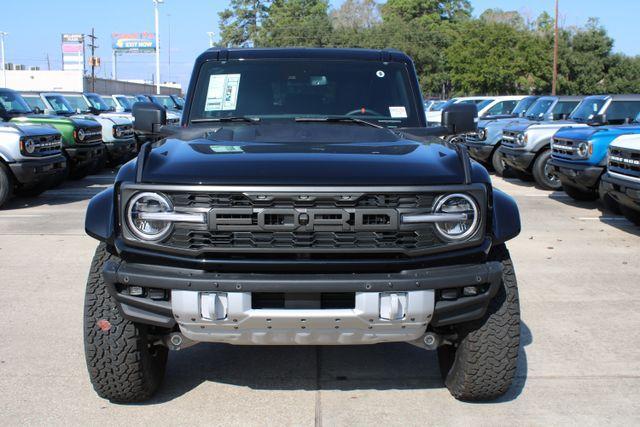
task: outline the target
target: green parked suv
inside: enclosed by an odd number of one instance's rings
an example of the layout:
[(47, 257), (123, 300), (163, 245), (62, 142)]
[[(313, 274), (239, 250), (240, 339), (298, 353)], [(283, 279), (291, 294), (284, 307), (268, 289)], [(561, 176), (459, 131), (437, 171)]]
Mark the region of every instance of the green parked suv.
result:
[(62, 135), (62, 143), (63, 153), (67, 161), (67, 170), (65, 174), (77, 179), (81, 178), (94, 170), (100, 165), (105, 153), (105, 147), (102, 141), (102, 129), (99, 123), (91, 119), (44, 115), (35, 115), (33, 111), (17, 92), (9, 89), (0, 89), (0, 95), (14, 99), (11, 110), (0, 109), (0, 118), (4, 121), (8, 121), (26, 124), (47, 124), (56, 128)]

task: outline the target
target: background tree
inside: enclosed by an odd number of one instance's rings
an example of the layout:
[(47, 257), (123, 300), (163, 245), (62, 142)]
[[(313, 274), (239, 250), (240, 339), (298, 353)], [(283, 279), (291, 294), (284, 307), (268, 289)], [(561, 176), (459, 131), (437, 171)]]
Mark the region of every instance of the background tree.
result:
[(221, 38), (220, 43), (222, 46), (233, 47), (243, 47), (254, 46), (257, 33), (260, 21), (266, 16), (270, 2), (263, 0), (231, 0), (228, 8), (219, 13), (220, 22), (219, 26)]
[(499, 24), (504, 24), (509, 25), (519, 30), (525, 30), (526, 28), (525, 20), (519, 12), (515, 11), (504, 11), (498, 8), (493, 9), (487, 9), (480, 15), (479, 19), (488, 23)]
[(334, 29), (360, 30), (365, 29), (369, 29), (380, 23), (381, 20), (379, 6), (375, 0), (347, 0), (337, 9), (331, 11), (330, 16)]
[(328, 14), (329, 6), (328, 0), (273, 0), (268, 10), (268, 14), (263, 21), (258, 33), (257, 40), (261, 46), (270, 46), (274, 47), (295, 46), (319, 47), (331, 45), (332, 27)]

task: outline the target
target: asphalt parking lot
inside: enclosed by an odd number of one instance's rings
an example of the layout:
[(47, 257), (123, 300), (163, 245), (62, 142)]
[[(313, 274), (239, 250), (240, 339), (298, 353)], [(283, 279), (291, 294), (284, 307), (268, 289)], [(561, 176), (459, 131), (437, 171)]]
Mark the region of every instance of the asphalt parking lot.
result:
[(114, 405), (97, 397), (91, 388), (85, 368), (81, 327), (84, 284), (96, 242), (83, 233), (84, 212), (90, 197), (112, 182), (113, 173), (105, 172), (49, 191), (38, 198), (13, 199), (0, 214), (0, 425), (41, 424), (229, 424), (342, 425), (388, 424), (397, 425), (612, 424), (639, 425), (640, 417), (640, 229), (622, 218), (602, 211), (596, 203), (576, 203), (562, 193), (547, 193), (521, 181), (494, 178), (495, 185), (518, 199), (524, 231), (510, 246), (519, 282), (522, 311), (522, 343), (516, 384), (500, 402), (472, 405), (455, 401), (440, 381), (435, 354), (402, 343), (365, 347), (239, 347), (203, 344), (171, 354), (164, 385), (153, 402), (137, 405)]

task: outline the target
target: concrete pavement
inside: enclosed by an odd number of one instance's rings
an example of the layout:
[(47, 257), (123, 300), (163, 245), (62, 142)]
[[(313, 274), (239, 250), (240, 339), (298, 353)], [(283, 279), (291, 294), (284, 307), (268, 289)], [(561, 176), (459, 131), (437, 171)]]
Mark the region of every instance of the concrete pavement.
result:
[(82, 311), (84, 284), (96, 242), (83, 233), (84, 212), (89, 198), (110, 183), (113, 175), (107, 172), (76, 182), (70, 182), (37, 198), (13, 199), (0, 215), (0, 425), (34, 424), (223, 425), (358, 425), (385, 424), (398, 425), (613, 424), (638, 425), (640, 421), (640, 241), (640, 229), (620, 217), (601, 211), (597, 203), (574, 202), (562, 193), (547, 193), (520, 181), (495, 178), (495, 185), (518, 199), (523, 222), (523, 233), (509, 245), (519, 281), (523, 326), (517, 382), (504, 399), (490, 404), (470, 404), (454, 401), (440, 380), (435, 354), (402, 343), (364, 347), (243, 347), (203, 344), (171, 354), (164, 385), (155, 400), (141, 405), (114, 405), (97, 397), (88, 382), (82, 346)]

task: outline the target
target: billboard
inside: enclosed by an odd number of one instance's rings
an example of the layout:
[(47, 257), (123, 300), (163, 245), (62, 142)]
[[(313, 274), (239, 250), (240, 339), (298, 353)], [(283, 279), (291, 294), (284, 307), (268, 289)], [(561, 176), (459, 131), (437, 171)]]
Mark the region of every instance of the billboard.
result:
[(84, 71), (84, 34), (62, 34), (61, 41), (63, 71)]
[(155, 42), (155, 33), (143, 32), (138, 33), (112, 33), (112, 48), (114, 52), (121, 53), (148, 53), (155, 52), (156, 47)]

